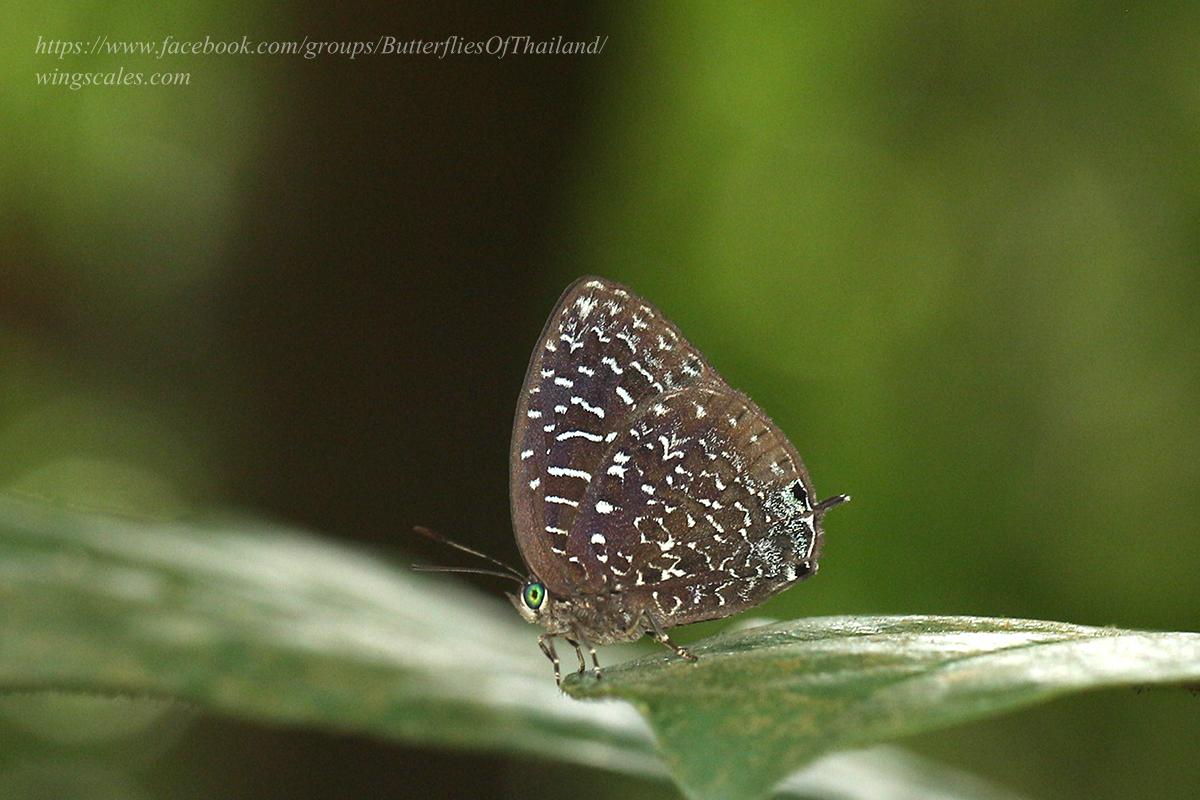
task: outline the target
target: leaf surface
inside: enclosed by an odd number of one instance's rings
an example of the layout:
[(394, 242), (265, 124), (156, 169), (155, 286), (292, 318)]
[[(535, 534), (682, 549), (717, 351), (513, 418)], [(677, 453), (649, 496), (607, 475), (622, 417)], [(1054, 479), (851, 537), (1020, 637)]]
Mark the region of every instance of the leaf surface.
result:
[[(445, 579), (413, 574), (406, 567), (293, 530), (235, 518), (205, 522), (148, 522), (49, 507), (0, 494), (0, 691), (60, 690), (181, 699), (213, 711), (268, 722), (365, 733), (426, 745), (504, 752), (604, 769), (660, 781), (669, 778), (649, 728), (628, 703), (580, 703), (559, 692), (535, 643), (536, 632), (502, 604)], [(695, 796), (741, 786), (764, 790), (790, 772), (783, 793), (842, 798), (1012, 798), (1011, 794), (961, 773), (891, 748), (828, 755), (800, 773), (788, 768), (832, 746), (812, 747), (795, 718), (769, 731), (773, 675), (780, 707), (804, 707), (803, 673), (811, 686), (843, 682), (858, 656), (838, 652), (838, 642), (879, 622), (846, 620), (831, 628), (828, 620), (723, 637), (699, 648), (705, 657), (695, 672), (657, 658), (611, 669), (602, 684), (572, 683), (581, 695), (626, 694), (650, 713), (673, 769)], [(845, 687), (865, 696), (876, 685), (870, 669)], [(753, 729), (761, 735), (752, 752), (737, 752)], [(885, 738), (869, 734), (841, 737), (846, 744)], [(704, 687), (690, 711), (679, 699)], [(872, 732), (875, 715), (865, 713), (856, 724)], [(881, 643), (880, 667), (897, 660)], [(750, 778), (732, 776), (741, 767), (763, 771)], [(830, 709), (809, 724), (842, 717)], [(703, 760), (721, 769), (705, 773)]]
[[(576, 697), (630, 699), (654, 728), (671, 771), (693, 797), (748, 798), (762, 796), (784, 776), (824, 753), (837, 749), (868, 745), (997, 714), (1072, 692), (1123, 686), (1176, 685), (1200, 682), (1200, 634), (1142, 632), (1028, 620), (967, 617), (906, 616), (813, 618), (731, 632), (707, 640), (691, 648), (700, 658), (694, 664), (663, 654), (623, 664), (606, 671), (602, 680), (572, 675), (565, 687)], [(724, 758), (711, 758), (718, 747)]]

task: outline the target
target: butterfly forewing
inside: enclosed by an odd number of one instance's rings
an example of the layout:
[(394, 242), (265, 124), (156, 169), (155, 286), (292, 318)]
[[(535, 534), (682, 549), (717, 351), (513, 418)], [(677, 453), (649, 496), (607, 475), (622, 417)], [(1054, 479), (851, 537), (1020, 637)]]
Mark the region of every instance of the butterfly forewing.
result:
[(802, 462), (788, 440), (748, 398), (720, 383), (703, 383), (660, 395), (614, 442), (576, 517), (570, 548), (575, 553), (586, 548), (602, 568), (607, 588), (632, 595), (645, 594), (666, 627), (724, 616), (733, 609), (755, 604), (811, 573), (821, 543), (811, 501), (812, 488)]
[(514, 528), (521, 555), (530, 569), (554, 592), (600, 591), (607, 586), (611, 575), (591, 549), (574, 550), (568, 545), (587, 492), (607, 464), (607, 454), (655, 398), (684, 387), (718, 381), (699, 354), (658, 311), (622, 286), (589, 276), (568, 287), (551, 314), (534, 351), (516, 411), (511, 457), (510, 488)]

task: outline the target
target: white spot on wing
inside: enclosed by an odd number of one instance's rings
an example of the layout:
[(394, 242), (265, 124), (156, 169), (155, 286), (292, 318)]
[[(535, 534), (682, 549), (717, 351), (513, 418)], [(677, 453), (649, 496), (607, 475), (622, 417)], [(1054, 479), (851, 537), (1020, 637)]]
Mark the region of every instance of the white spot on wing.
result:
[(559, 477), (570, 477), (579, 478), (589, 482), (592, 478), (591, 474), (585, 471), (563, 467), (551, 466), (546, 469), (549, 475)]
[(596, 305), (596, 298), (592, 294), (579, 297), (576, 301), (576, 306), (581, 320), (585, 320)]
[(593, 442), (598, 442), (602, 441), (604, 437), (598, 434), (580, 430), (573, 431), (564, 431), (556, 436), (556, 441), (564, 441), (573, 438), (584, 438)]
[(643, 367), (639, 361), (635, 360), (630, 362), (630, 366), (634, 368), (638, 372), (650, 383), (653, 385), (657, 385), (656, 381), (651, 373)]
[(603, 419), (605, 415), (603, 408), (588, 404), (582, 397), (574, 396), (570, 398), (573, 405), (578, 405), (588, 412), (593, 414), (599, 418)]

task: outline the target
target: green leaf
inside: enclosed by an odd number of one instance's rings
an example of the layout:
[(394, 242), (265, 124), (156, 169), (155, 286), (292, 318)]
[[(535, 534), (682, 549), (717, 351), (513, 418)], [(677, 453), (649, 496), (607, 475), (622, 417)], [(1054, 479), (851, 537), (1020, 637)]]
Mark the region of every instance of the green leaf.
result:
[(370, 556), (291, 531), (239, 519), (207, 524), (145, 523), (119, 518), (75, 513), (0, 497), (0, 686), (9, 690), (66, 689), (174, 697), (242, 717), (371, 733), (416, 742), (506, 751), (638, 772), (661, 770), (644, 726), (629, 708), (594, 708), (563, 698), (534, 642), (534, 631), (516, 620), (512, 611), (449, 580), (423, 577)]
[[(837, 617), (808, 619), (732, 632), (709, 639), (692, 649), (700, 658), (693, 664), (668, 655), (645, 658), (607, 670), (602, 680), (571, 676), (565, 689), (577, 697), (618, 697), (632, 701), (652, 725), (672, 771), (691, 796), (707, 798), (751, 798), (763, 795), (787, 773), (828, 751), (883, 741), (993, 715), (1071, 692), (1120, 686), (1177, 685), (1200, 681), (1200, 634), (1142, 632), (1013, 619), (911, 616), (907, 617)], [(710, 757), (718, 747), (723, 758)]]
[[(48, 507), (0, 496), (0, 691), (67, 690), (180, 698), (212, 710), (267, 722), (360, 732), (421, 744), (506, 752), (605, 769), (656, 780), (668, 778), (648, 728), (635, 711), (624, 703), (579, 703), (560, 693), (534, 641), (535, 632), (503, 604), (465, 589), (450, 580), (415, 575), (406, 568), (290, 530), (241, 520), (205, 523), (144, 522)], [(784, 791), (812, 797), (892, 797), (999, 798), (1011, 795), (960, 773), (891, 749), (829, 755), (786, 781)], [(741, 742), (706, 736), (707, 756), (717, 762), (734, 759), (728, 748)], [(629, 670), (618, 669), (611, 686), (628, 685)], [(758, 695), (752, 686), (745, 697), (730, 697), (734, 709)], [(664, 674), (660, 665), (648, 667), (647, 677)]]

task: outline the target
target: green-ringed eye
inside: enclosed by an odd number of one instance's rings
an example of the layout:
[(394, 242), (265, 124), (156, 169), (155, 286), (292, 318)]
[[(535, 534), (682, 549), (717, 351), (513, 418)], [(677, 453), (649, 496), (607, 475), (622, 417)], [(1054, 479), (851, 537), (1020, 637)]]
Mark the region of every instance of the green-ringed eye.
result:
[(538, 610), (542, 605), (546, 596), (546, 591), (544, 585), (539, 582), (532, 582), (525, 586), (523, 592), (523, 602), (532, 610)]

